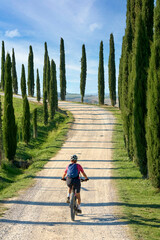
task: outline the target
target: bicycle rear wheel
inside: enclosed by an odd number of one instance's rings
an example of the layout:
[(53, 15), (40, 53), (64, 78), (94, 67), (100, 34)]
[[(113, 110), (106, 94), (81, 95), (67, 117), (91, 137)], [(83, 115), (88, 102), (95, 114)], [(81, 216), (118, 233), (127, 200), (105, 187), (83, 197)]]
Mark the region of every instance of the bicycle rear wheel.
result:
[(76, 203), (75, 205), (75, 193), (73, 192), (72, 191), (71, 198), (70, 206), (71, 210), (71, 220), (74, 221), (75, 219), (75, 209), (76, 211), (75, 207)]

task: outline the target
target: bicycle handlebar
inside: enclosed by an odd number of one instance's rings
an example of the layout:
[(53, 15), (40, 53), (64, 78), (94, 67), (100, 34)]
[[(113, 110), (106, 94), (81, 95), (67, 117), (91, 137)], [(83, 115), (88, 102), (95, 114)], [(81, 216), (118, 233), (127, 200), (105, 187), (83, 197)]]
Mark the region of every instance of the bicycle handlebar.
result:
[[(81, 177), (80, 181), (82, 182), (90, 180), (88, 178), (86, 179), (82, 179)], [(62, 181), (66, 181), (66, 178), (61, 178)]]

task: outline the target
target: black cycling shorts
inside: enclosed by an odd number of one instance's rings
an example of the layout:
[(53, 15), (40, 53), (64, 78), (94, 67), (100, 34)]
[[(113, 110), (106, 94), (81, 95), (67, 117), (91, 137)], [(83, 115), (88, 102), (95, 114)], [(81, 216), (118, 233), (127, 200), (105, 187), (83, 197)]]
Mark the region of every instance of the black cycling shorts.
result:
[(71, 178), (67, 177), (67, 185), (71, 190), (73, 185), (74, 188), (76, 193), (80, 193), (81, 183), (79, 178)]

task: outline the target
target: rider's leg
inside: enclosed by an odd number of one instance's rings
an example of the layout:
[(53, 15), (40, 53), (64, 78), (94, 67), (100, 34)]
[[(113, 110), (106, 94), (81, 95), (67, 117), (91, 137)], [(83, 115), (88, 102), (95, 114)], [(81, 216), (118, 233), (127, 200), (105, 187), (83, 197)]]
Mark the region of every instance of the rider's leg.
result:
[(81, 200), (80, 193), (76, 193), (77, 201), (79, 206), (81, 204)]

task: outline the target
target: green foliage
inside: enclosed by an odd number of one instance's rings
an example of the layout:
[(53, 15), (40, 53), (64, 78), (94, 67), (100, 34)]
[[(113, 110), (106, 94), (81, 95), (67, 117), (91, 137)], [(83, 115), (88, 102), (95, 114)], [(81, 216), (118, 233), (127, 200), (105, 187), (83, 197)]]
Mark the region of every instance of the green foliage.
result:
[(1, 58), (1, 88), (4, 92), (5, 84), (5, 77), (4, 79), (5, 73), (5, 50), (4, 41), (2, 41), (2, 51), (1, 55), (2, 53)]
[(149, 70), (148, 81), (147, 104), (147, 108), (148, 112), (146, 129), (147, 133), (147, 151), (148, 167), (149, 177), (152, 182), (152, 184), (156, 187), (160, 188), (160, 133), (160, 0), (157, 0), (157, 1), (154, 14), (154, 33), (153, 42), (151, 50), (151, 56)]
[(51, 77), (50, 82), (50, 116), (51, 120), (53, 119), (55, 112), (56, 107), (55, 104), (55, 97), (56, 97), (54, 93), (55, 93), (54, 90), (54, 81), (55, 73), (54, 75), (55, 68), (53, 60), (51, 60), (51, 75), (50, 79)]
[(3, 140), (2, 125), (2, 108), (1, 95), (0, 98), (0, 166), (3, 158)]
[(25, 95), (23, 101), (23, 110), (22, 125), (22, 135), (23, 141), (27, 144), (29, 143), (31, 135), (30, 137), (30, 110), (29, 103), (27, 97), (27, 95)]
[(14, 49), (12, 49), (12, 77), (13, 91), (15, 94), (18, 94), (18, 87), (17, 76), (16, 67), (15, 56)]
[(33, 138), (37, 138), (37, 108), (35, 108), (33, 112)]
[(30, 46), (29, 49), (28, 65), (28, 84), (27, 82), (28, 86), (28, 95), (33, 97), (34, 95), (34, 85), (35, 87), (34, 80), (34, 66), (33, 53), (32, 46)]
[(47, 79), (46, 81), (47, 77), (47, 67), (48, 55), (47, 44), (45, 41), (45, 49), (44, 60), (43, 75), (43, 95), (46, 89), (46, 83)]
[(66, 92), (66, 77), (65, 62), (65, 54), (64, 45), (64, 41), (61, 37), (60, 48), (60, 92), (61, 100), (65, 100)]
[(105, 89), (104, 80), (104, 65), (103, 50), (103, 43), (101, 40), (100, 46), (99, 57), (99, 61), (98, 76), (98, 92), (99, 104), (104, 104), (104, 93)]
[(83, 101), (85, 93), (86, 80), (87, 74), (87, 64), (86, 55), (85, 46), (83, 43), (82, 48), (82, 53), (81, 64), (81, 68), (80, 81), (80, 85), (81, 99), (82, 104), (83, 102)]
[(50, 64), (49, 55), (47, 58), (47, 63), (46, 78), (46, 84), (47, 98), (49, 102), (50, 100)]
[(55, 109), (58, 110), (58, 97), (57, 82), (56, 69), (56, 65), (54, 61), (53, 60), (54, 70), (54, 81), (53, 85), (54, 87), (53, 86), (54, 95), (54, 99)]
[(135, 43), (135, 47), (133, 53), (132, 73), (133, 83), (133, 90), (134, 94), (133, 99), (133, 139), (134, 157), (134, 161), (137, 163), (140, 168), (141, 173), (145, 176), (147, 176), (147, 167), (146, 146), (146, 137), (145, 139), (146, 132), (145, 127), (146, 111), (147, 113), (146, 107), (146, 103), (147, 81), (147, 73), (149, 61), (149, 58), (147, 49), (149, 48), (145, 25), (142, 19), (142, 15), (140, 13), (136, 20)]
[(26, 82), (25, 69), (24, 64), (22, 64), (21, 78), (21, 89), (22, 97), (24, 98), (26, 94)]
[(118, 92), (119, 106), (120, 110), (121, 109), (121, 105), (122, 93), (122, 79), (123, 67), (123, 63), (124, 59), (123, 61), (124, 51), (124, 36), (123, 38), (122, 47), (122, 51), (119, 65), (119, 69), (118, 82)]
[(40, 87), (40, 83), (39, 72), (37, 68), (37, 79), (36, 83), (37, 91), (37, 101), (40, 102), (41, 96)]
[(47, 97), (47, 91), (44, 92), (43, 101), (43, 111), (44, 125), (47, 125), (48, 123), (48, 110)]
[(3, 128), (3, 139), (5, 154), (6, 158), (13, 162), (15, 154), (16, 153), (17, 143), (17, 126), (15, 122), (15, 118), (13, 104), (12, 88), (11, 69), (11, 59), (9, 54), (7, 54), (5, 65), (5, 90), (4, 105), (4, 109)]
[(154, 6), (154, 0), (143, 0), (142, 9), (142, 15), (144, 23), (144, 24), (146, 27), (147, 34), (149, 41), (152, 41), (153, 39), (153, 22)]
[(116, 105), (116, 77), (115, 60), (115, 56), (114, 39), (113, 34), (111, 34), (110, 37), (110, 46), (109, 61), (108, 65), (109, 73), (109, 87), (110, 95), (111, 105), (114, 106)]

